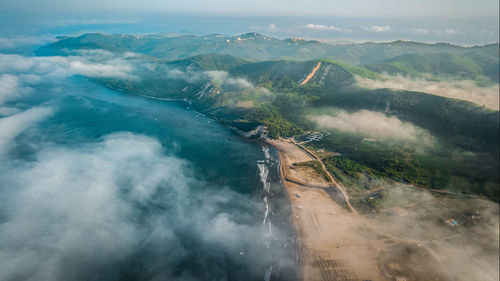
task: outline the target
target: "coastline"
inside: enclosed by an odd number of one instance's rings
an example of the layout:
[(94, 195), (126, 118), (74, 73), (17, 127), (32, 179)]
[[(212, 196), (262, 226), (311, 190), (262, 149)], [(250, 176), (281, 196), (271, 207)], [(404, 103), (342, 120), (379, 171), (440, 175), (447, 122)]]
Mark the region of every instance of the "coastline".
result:
[(368, 280), (373, 281), (396, 280), (452, 280), (446, 269), (433, 252), (427, 244), (431, 241), (413, 239), (396, 235), (380, 225), (376, 225), (367, 216), (358, 214), (348, 201), (348, 195), (327, 170), (328, 180), (318, 174), (317, 170), (303, 163), (318, 161), (326, 171), (326, 167), (315, 154), (291, 139), (267, 139), (266, 142), (278, 151), (280, 162), (279, 172), (283, 187), (287, 194), (292, 210), (292, 222), (297, 234), (298, 258), (298, 279), (308, 281), (331, 281), (338, 280), (351, 281)]
[[(269, 198), (265, 198), (266, 206), (263, 225), (266, 226), (266, 218), (276, 224), (286, 225), (291, 236), (271, 247), (271, 252), (290, 245), (295, 257), (293, 263), (273, 263), (265, 272), (264, 280), (292, 280), (323, 281), (344, 280), (351, 281), (368, 280), (372, 281), (393, 280), (391, 276), (411, 276), (412, 270), (406, 267), (410, 260), (407, 253), (401, 252), (411, 248), (412, 255), (421, 255), (422, 260), (437, 260), (430, 249), (418, 248), (423, 241), (407, 239), (390, 234), (380, 227), (372, 224), (367, 217), (357, 214), (356, 210), (349, 204), (348, 195), (327, 170), (321, 159), (305, 147), (291, 139), (269, 139), (262, 135), (264, 131), (257, 129), (249, 136), (211, 116), (207, 116), (193, 108), (188, 108), (222, 125), (243, 139), (253, 142), (266, 144), (275, 148), (278, 155), (276, 171), (280, 180), (279, 190), (286, 193), (275, 197), (276, 188), (269, 190), (264, 182), (264, 189)], [(328, 179), (323, 178), (313, 168), (300, 164), (317, 160), (326, 173)], [(138, 95), (146, 98), (169, 102), (179, 102), (191, 105), (188, 100), (164, 99), (143, 95)], [(428, 277), (441, 275), (437, 268), (428, 267), (434, 274), (418, 274)], [(274, 210), (280, 210), (280, 214), (273, 220)], [(272, 237), (270, 224), (268, 237)], [(273, 162), (266, 156), (266, 162)], [(440, 279), (434, 280), (451, 280), (448, 278)], [(288, 199), (285, 206), (284, 198)], [(276, 202), (277, 197), (282, 197)], [(268, 213), (273, 215), (268, 218)]]
[[(273, 146), (259, 139), (259, 142), (266, 156), (266, 160), (257, 163), (259, 167), (262, 185), (263, 200), (267, 206), (264, 215), (263, 226), (268, 232), (268, 240), (266, 241), (268, 248), (276, 258), (272, 259), (280, 261), (270, 266), (269, 276), (266, 272), (265, 281), (297, 281), (301, 280), (297, 270), (299, 268), (297, 238), (297, 233), (293, 224), (292, 217), (292, 206), (287, 193), (283, 185), (280, 169), (281, 164), (279, 157), (278, 150)], [(276, 236), (272, 234), (277, 226), (280, 234)], [(267, 180), (267, 187), (263, 182)]]
[(357, 235), (357, 231), (362, 223), (358, 215), (351, 212), (347, 206), (343, 206), (331, 198), (326, 190), (336, 184), (322, 179), (310, 169), (295, 165), (302, 162), (316, 161), (312, 154), (306, 152), (290, 141), (281, 139), (277, 140), (269, 139), (265, 141), (277, 149), (281, 163), (279, 168), (281, 181), (289, 199), (292, 209), (292, 222), (297, 234), (298, 260), (298, 270), (299, 280), (385, 280), (378, 270), (376, 255), (383, 247), (383, 243)]

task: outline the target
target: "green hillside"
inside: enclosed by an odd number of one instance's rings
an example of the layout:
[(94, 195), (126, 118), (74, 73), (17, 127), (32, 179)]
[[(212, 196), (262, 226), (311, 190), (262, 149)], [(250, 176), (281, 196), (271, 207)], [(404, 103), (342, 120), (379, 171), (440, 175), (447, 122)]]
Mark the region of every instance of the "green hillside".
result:
[(468, 48), (446, 44), (428, 44), (400, 41), (388, 43), (370, 43), (347, 45), (329, 45), (321, 42), (294, 39), (280, 40), (253, 33), (226, 38), (219, 35), (173, 37), (89, 34), (80, 37), (68, 38), (41, 48), (36, 52), (46, 55), (67, 54), (82, 49), (102, 49), (117, 53), (128, 51), (144, 54), (127, 59), (134, 65), (133, 78), (94, 78), (95, 82), (117, 90), (154, 97), (184, 100), (197, 110), (225, 124), (247, 131), (259, 125), (267, 126), (270, 137), (298, 137), (305, 132), (320, 129), (307, 116), (328, 108), (342, 109), (347, 112), (366, 110), (382, 113), (423, 129), (435, 138), (434, 145), (417, 149), (416, 144), (379, 140), (366, 141), (362, 135), (339, 130), (322, 130), (326, 135), (321, 141), (310, 143), (311, 148), (341, 153), (326, 160), (327, 167), (354, 192), (369, 191), (379, 181), (401, 181), (425, 187), (481, 194), (493, 199), (499, 198), (498, 152), (499, 132), (499, 112), (469, 102), (418, 92), (385, 89), (371, 90), (358, 88), (354, 75), (375, 79), (382, 73), (398, 74), (435, 79), (472, 79), (487, 86), (498, 81), (498, 44)]
[[(225, 54), (253, 60), (265, 60), (288, 59), (303, 61), (328, 57), (352, 64), (364, 64), (396, 57), (401, 55), (417, 53), (422, 54), (432, 54), (443, 53), (461, 55), (473, 51), (483, 52), (480, 47), (464, 47), (443, 43), (431, 44), (407, 41), (398, 41), (387, 43), (370, 43), (334, 45), (313, 40), (291, 39), (282, 40), (255, 33), (249, 33), (236, 36), (225, 36), (214, 34), (199, 36), (188, 35), (174, 36), (146, 35), (129, 35), (92, 33), (76, 37), (66, 37), (56, 42), (40, 48), (36, 51), (36, 55), (65, 55), (80, 49), (100, 49), (115, 52), (123, 52), (127, 51), (169, 60), (185, 58), (205, 54)], [(493, 49), (495, 45), (498, 51), (498, 44), (493, 44)]]
[(465, 79), (477, 81), (482, 84), (499, 83), (499, 64), (498, 53), (495, 55), (486, 50), (476, 49), (463, 54), (449, 54), (445, 53), (429, 54), (406, 54), (389, 59), (364, 65), (366, 68), (378, 73), (399, 74), (407, 76), (422, 77), (428, 79), (450, 79), (463, 80)]
[(185, 59), (174, 61), (173, 63), (189, 65), (191, 64), (195, 64), (199, 67), (204, 70), (218, 70), (227, 71), (235, 67), (249, 63), (249, 61), (244, 59), (225, 54), (202, 54), (204, 55), (199, 55)]

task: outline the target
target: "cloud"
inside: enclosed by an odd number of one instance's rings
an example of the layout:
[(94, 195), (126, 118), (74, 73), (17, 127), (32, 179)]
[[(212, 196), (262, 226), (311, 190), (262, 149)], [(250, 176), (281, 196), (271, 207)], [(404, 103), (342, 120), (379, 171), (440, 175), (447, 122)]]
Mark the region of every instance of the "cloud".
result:
[[(169, 79), (181, 79), (191, 83), (204, 83), (209, 82), (213, 85), (219, 88), (223, 88), (229, 91), (233, 91), (249, 89), (253, 89), (255, 87), (252, 83), (245, 79), (237, 77), (232, 77), (228, 72), (216, 70), (205, 71), (198, 68), (190, 67), (183, 69), (162, 64), (150, 64), (144, 67), (144, 71), (140, 71), (142, 75), (161, 75), (163, 72)], [(144, 66), (138, 66), (139, 68)]]
[[(90, 133), (81, 139), (79, 134), (87, 130), (66, 121), (70, 118), (89, 118), (76, 111), (73, 116), (72, 106), (85, 106), (84, 112), (94, 119), (93, 110), (105, 111), (114, 106), (102, 94), (86, 93), (93, 87), (82, 79), (68, 81), (71, 76), (134, 78), (135, 71), (149, 70), (152, 75), (173, 75), (181, 79), (201, 79), (198, 81), (219, 81), (227, 89), (244, 89), (254, 86), (246, 80), (232, 77), (225, 71), (203, 71), (189, 66), (186, 71), (150, 64), (138, 64), (107, 52), (93, 50), (76, 52), (67, 57), (30, 57), (0, 54), (0, 262), (0, 280), (104, 280), (128, 278), (150, 280), (255, 280), (262, 277), (266, 268), (278, 261), (275, 257), (284, 250), (281, 245), (266, 249), (264, 242), (266, 238), (261, 216), (264, 206), (258, 199), (259, 195), (238, 193), (238, 187), (227, 186), (224, 181), (206, 181), (196, 165), (174, 156), (156, 139), (142, 135), (124, 132), (97, 137)], [(284, 241), (279, 225), (273, 226), (273, 240)], [(281, 265), (294, 262), (291, 254), (283, 254), (279, 260)], [(112, 126), (99, 127), (99, 132), (110, 132)], [(93, 106), (95, 101), (106, 101), (103, 107)]]
[(370, 27), (363, 27), (363, 29), (367, 31), (380, 32), (386, 32), (391, 30), (392, 28), (388, 25), (382, 26), (376, 25), (374, 25)]
[(7, 148), (11, 145), (14, 138), (29, 127), (38, 122), (46, 118), (52, 114), (53, 110), (47, 107), (35, 107), (25, 111), (8, 116), (0, 119), (0, 156), (5, 152)]
[(454, 29), (446, 29), (443, 31), (447, 34), (458, 34), (459, 32), (458, 30)]
[(385, 88), (400, 89), (404, 90), (425, 92), (445, 97), (465, 100), (497, 110), (499, 109), (499, 84), (487, 87), (479, 87), (475, 82), (470, 80), (452, 81), (430, 81), (420, 78), (412, 78), (399, 75), (394, 76), (382, 75), (379, 80), (374, 80), (367, 78), (356, 76), (356, 80), (361, 87), (373, 89)]
[(128, 72), (130, 72), (131, 68), (130, 66), (123, 66), (121, 67), (114, 65), (96, 63), (88, 63), (80, 61), (70, 61), (69, 64), (70, 69), (74, 71), (76, 75), (78, 74), (90, 77), (121, 77), (123, 78), (128, 76)]
[[(56, 149), (40, 152), (36, 163), (17, 169), (13, 169), (2, 182), (8, 181), (14, 189), (5, 191), (6, 185), (2, 186), (3, 192), (7, 192), (10, 202), (2, 202), (7, 208), (8, 215), (5, 222), (0, 225), (0, 244), (2, 248), (0, 259), (6, 261), (0, 265), (0, 279), (25, 278), (40, 280), (80, 279), (90, 267), (98, 268), (102, 265), (118, 260), (131, 253), (140, 230), (127, 219), (134, 211), (121, 196), (133, 198), (139, 204), (143, 204), (163, 181), (171, 181), (171, 187), (183, 188), (186, 184), (181, 172), (181, 163), (172, 159), (158, 157), (160, 147), (158, 143), (144, 137), (127, 134), (107, 136), (101, 143), (89, 145), (83, 150)], [(120, 196), (120, 182), (129, 186), (129, 191)], [(125, 173), (129, 169), (135, 173)]]
[[(412, 186), (401, 185), (383, 189), (378, 195), (375, 204), (378, 210), (376, 214), (371, 216), (374, 222), (383, 232), (392, 234), (418, 246), (427, 251), (440, 263), (440, 268), (449, 275), (450, 280), (466, 281), (471, 280), (486, 280), (491, 281), (498, 280), (499, 268), (498, 269), (499, 226), (498, 204), (484, 199), (471, 196), (464, 198), (453, 196), (436, 195), (423, 189), (418, 189)], [(414, 260), (408, 257), (400, 261), (406, 261), (413, 266), (427, 262), (421, 258)], [(458, 225), (453, 227), (445, 223), (449, 219), (458, 220)], [(395, 210), (403, 211), (404, 215), (396, 215)], [(476, 219), (470, 218), (477, 215)]]
[(414, 33), (425, 35), (430, 33), (431, 32), (427, 29), (423, 28), (414, 28), (410, 30)]
[(117, 24), (133, 24), (138, 22), (138, 20), (137, 19), (125, 18), (108, 18), (104, 19), (96, 18), (89, 18), (85, 19), (72, 19), (54, 20), (50, 20), (44, 21), (44, 24), (47, 24), (53, 27), (61, 26), (78, 25), (94, 25)]
[[(190, 170), (190, 164), (183, 160), (165, 154), (160, 143), (155, 139), (131, 133), (116, 133), (103, 137), (100, 141), (81, 144), (77, 147), (47, 145), (37, 152), (33, 161), (11, 165), (7, 162), (1, 162), (2, 179), (0, 183), (0, 212), (2, 216), (0, 227), (0, 272), (0, 280), (23, 279), (42, 280), (101, 280), (108, 276), (119, 276), (128, 265), (137, 263), (144, 264), (145, 268), (138, 268), (147, 279), (178, 280), (212, 280), (225, 279), (226, 269), (217, 268), (228, 263), (235, 265), (241, 262), (252, 272), (259, 270), (266, 259), (262, 257), (263, 228), (260, 221), (255, 221), (250, 213), (261, 208), (252, 200), (225, 187), (213, 188), (204, 187), (207, 183), (193, 179)], [(200, 276), (189, 276), (189, 269), (185, 267), (187, 275), (182, 274), (183, 265), (201, 257), (205, 257), (198, 266)], [(228, 210), (241, 209), (237, 216)], [(280, 229), (276, 227), (273, 231), (278, 238)], [(242, 250), (246, 256), (241, 257)]]
[(414, 142), (418, 142), (428, 146), (433, 144), (433, 137), (425, 130), (407, 122), (404, 122), (393, 116), (391, 117), (379, 112), (364, 110), (351, 113), (341, 110), (335, 110), (330, 114), (310, 115), (309, 119), (315, 122), (321, 129), (334, 129), (346, 132), (357, 134), (371, 138), (386, 140), (398, 140)]
[(224, 71), (208, 71), (204, 73), (209, 77), (209, 78), (212, 82), (212, 84), (217, 85), (240, 89), (250, 89), (254, 87), (253, 84), (246, 80), (242, 78), (235, 78), (230, 76), (228, 72)]
[(344, 31), (344, 29), (332, 25), (328, 26), (327, 25), (311, 24), (307, 24), (305, 27), (305, 28), (315, 30), (323, 30), (340, 31)]
[(19, 80), (16, 76), (12, 75), (3, 74), (1, 75), (0, 76), (0, 105), (1, 105), (7, 100), (17, 95), (18, 91), (19, 84)]
[(12, 37), (0, 37), (0, 50), (5, 49), (13, 49), (17, 47), (29, 45), (40, 45), (49, 41), (48, 38), (43, 37), (29, 36), (16, 36)]
[(14, 55), (0, 54), (0, 72), (7, 73), (27, 73), (34, 75), (44, 76), (51, 79), (62, 78), (75, 75), (82, 75), (90, 77), (115, 77), (122, 78), (129, 77), (132, 70), (132, 66), (120, 57), (115, 57), (104, 60), (103, 52), (99, 52), (98, 55), (94, 51), (94, 56), (74, 56), (62, 57), (58, 56), (48, 57), (26, 57), (18, 55)]

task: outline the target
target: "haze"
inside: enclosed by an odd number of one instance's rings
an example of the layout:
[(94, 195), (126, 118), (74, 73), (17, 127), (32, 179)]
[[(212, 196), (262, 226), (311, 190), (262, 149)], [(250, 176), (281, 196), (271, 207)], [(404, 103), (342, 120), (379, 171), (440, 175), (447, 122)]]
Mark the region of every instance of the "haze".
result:
[(277, 0), (273, 1), (237, 1), (221, 0), (199, 1), (162, 1), (154, 0), (138, 1), (124, 0), (118, 5), (113, 1), (66, 1), (58, 0), (38, 1), (28, 0), (24, 1), (4, 0), (0, 5), (0, 37), (0, 48), (14, 44), (11, 37), (15, 37), (21, 32), (25, 34), (77, 34), (94, 31), (117, 33), (159, 33), (196, 34), (218, 33), (232, 35), (236, 33), (257, 32), (277, 37), (300, 37), (336, 41), (336, 42), (383, 41), (400, 39), (429, 42), (446, 42), (467, 45), (477, 45), (497, 42), (499, 37), (498, 10), (498, 1), (491, 0), (469, 1), (442, 1), (418, 0), (397, 1), (393, 0), (375, 1), (360, 0), (356, 1), (335, 1), (315, 0), (306, 2)]

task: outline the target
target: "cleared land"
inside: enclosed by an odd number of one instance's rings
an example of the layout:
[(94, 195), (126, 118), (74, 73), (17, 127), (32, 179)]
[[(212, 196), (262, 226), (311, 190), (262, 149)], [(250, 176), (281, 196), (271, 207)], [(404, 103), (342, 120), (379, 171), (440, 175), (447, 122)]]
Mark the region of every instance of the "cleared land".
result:
[(304, 85), (313, 77), (314, 77), (315, 74), (320, 67), (321, 66), (321, 62), (318, 62), (318, 63), (308, 75), (300, 84), (300, 85)]
[[(300, 269), (302, 280), (314, 281), (357, 280), (449, 280), (435, 261), (430, 253), (424, 247), (397, 237), (386, 235), (370, 223), (366, 217), (358, 215), (350, 210), (338, 184), (323, 177), (314, 169), (299, 164), (318, 160), (314, 155), (288, 140), (269, 140), (268, 142), (278, 149), (281, 161), (281, 176), (292, 205), (294, 225), (298, 233), (301, 265)], [(423, 267), (425, 270), (415, 270)]]

